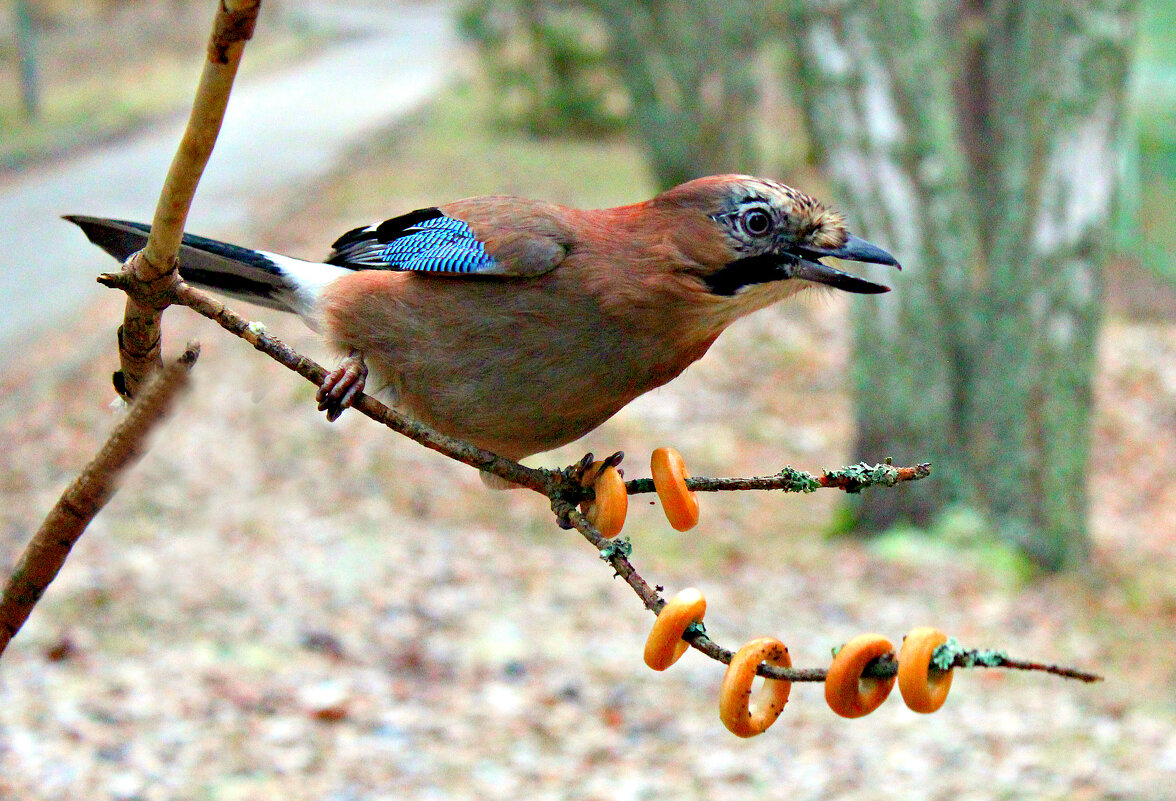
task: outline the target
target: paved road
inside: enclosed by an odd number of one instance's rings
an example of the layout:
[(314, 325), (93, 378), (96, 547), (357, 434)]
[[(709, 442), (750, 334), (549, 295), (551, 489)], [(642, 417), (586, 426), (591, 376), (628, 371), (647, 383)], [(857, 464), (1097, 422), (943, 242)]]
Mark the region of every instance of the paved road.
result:
[[(279, 73), (239, 82), (230, 102), (224, 125), (189, 218), (189, 229), (211, 235), (245, 228), (252, 209), (327, 172), (351, 145), (423, 103), (450, 75), (456, 41), (450, 14), (444, 6), (423, 3), (326, 6), (307, 0), (317, 16), (330, 14), (325, 23), (366, 33), (362, 38), (350, 38), (311, 59)], [(93, 276), (114, 266), (111, 259), (88, 243), (73, 226), (59, 219), (63, 213), (84, 213), (149, 220), (184, 123), (180, 118), (158, 128), (13, 177), (3, 177), (0, 194), (0, 362), (7, 361), (14, 343), (63, 318), (100, 290)]]

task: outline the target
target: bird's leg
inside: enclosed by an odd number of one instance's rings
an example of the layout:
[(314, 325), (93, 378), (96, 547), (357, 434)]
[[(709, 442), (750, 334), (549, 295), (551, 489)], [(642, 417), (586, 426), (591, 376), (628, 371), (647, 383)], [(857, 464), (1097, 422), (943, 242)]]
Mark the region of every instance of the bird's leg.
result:
[(336, 368), (325, 376), (316, 396), (319, 411), (326, 411), (328, 421), (334, 422), (344, 410), (352, 405), (355, 399), (364, 390), (368, 370), (361, 351), (352, 349)]

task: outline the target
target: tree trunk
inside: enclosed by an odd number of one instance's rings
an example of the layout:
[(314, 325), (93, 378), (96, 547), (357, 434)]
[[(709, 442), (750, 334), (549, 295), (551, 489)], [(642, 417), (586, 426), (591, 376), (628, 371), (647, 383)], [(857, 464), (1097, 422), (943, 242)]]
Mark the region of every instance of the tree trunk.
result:
[(753, 132), (758, 91), (755, 79), (756, 56), (762, 37), (754, 7), (723, 2), (700, 3), (695, 0), (656, 0), (640, 3), (624, 0), (586, 0), (583, 5), (594, 10), (608, 34), (610, 58), (632, 102), (632, 123), (639, 140), (653, 144), (646, 146), (655, 178), (664, 189), (707, 174), (752, 170), (755, 152)]
[(856, 232), (896, 253), (905, 267), (892, 295), (861, 298), (855, 310), (856, 455), (865, 460), (934, 461), (935, 490), (924, 487), (861, 495), (856, 511), (862, 528), (876, 531), (903, 520), (925, 525), (950, 504), (966, 504), (986, 512), (995, 528), (1048, 570), (1078, 563), (1088, 552), (1086, 476), (1092, 379), (1101, 291), (1099, 269), (1111, 236), (1111, 210), (1119, 168), (1133, 0), (1049, 0), (1028, 4), (1001, 0), (797, 3), (790, 28), (798, 58), (800, 92), (821, 161), (837, 184)]

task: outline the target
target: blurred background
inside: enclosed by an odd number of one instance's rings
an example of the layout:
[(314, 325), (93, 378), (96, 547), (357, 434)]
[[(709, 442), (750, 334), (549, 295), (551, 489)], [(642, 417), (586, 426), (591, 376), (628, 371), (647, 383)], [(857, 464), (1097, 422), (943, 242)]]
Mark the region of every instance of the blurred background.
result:
[[(1176, 666), (1169, 635), (1176, 618), (1176, 234), (1176, 10), (1166, 1), (1013, 4), (983, 2), (747, 3), (479, 0), (445, 3), (267, 1), (189, 225), (190, 231), (305, 258), (322, 258), (340, 231), (464, 195), (506, 192), (591, 208), (633, 202), (695, 175), (742, 171), (779, 179), (838, 205), (854, 231), (898, 254), (906, 269), (877, 300), (814, 296), (756, 314), (730, 329), (701, 362), (573, 446), (528, 461), (552, 466), (623, 448), (628, 477), (646, 476), (649, 451), (674, 445), (696, 475), (768, 475), (786, 464), (814, 471), (860, 461), (934, 462), (932, 478), (891, 492), (705, 496), (699, 528), (674, 534), (656, 506), (634, 502), (626, 527), (640, 571), (670, 592), (696, 585), (709, 597), (708, 631), (729, 647), (762, 633), (783, 638), (798, 666), (824, 666), (831, 648), (868, 629), (898, 639), (914, 625), (934, 624), (970, 645), (1097, 670), (1109, 680), (1091, 687), (1031, 674), (971, 671), (957, 677), (945, 709), (928, 718), (908, 712), (897, 697), (862, 721), (836, 719), (816, 685), (795, 686), (787, 711), (763, 737), (739, 742), (716, 719), (720, 666), (692, 653), (664, 675), (648, 672), (639, 655), (651, 617), (577, 536), (558, 530), (537, 495), (485, 491), (473, 472), (347, 414), (332, 426), (313, 410), (313, 388), (180, 308), (165, 316), (165, 352), (194, 337), (204, 344), (192, 391), (89, 531), (0, 664), (0, 797), (58, 799), (733, 798), (770, 790), (802, 799), (1167, 799), (1176, 785)], [(149, 220), (199, 72), (213, 3), (0, 1), (0, 494), (0, 561), (11, 565), (39, 521), (118, 420), (109, 407), (122, 300), (92, 280), (115, 265), (58, 216), (75, 212)], [(320, 362), (333, 358), (299, 322), (244, 305), (241, 311)]]

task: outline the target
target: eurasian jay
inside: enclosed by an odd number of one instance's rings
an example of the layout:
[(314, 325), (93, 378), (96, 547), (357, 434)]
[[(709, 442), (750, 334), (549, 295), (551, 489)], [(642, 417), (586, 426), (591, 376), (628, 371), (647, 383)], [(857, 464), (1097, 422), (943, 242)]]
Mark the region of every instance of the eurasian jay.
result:
[[(603, 210), (581, 210), (517, 197), (481, 196), (419, 210), (342, 234), (325, 263), (310, 262), (185, 234), (180, 255), (180, 276), (189, 283), (300, 316), (346, 357), (319, 390), (320, 406), (333, 421), (363, 388), (368, 365), (397, 408), (445, 433), (515, 460), (569, 443), (597, 427), (636, 397), (673, 379), (706, 351), (724, 329), (738, 318), (818, 284), (854, 293), (882, 293), (889, 289), (823, 264), (822, 257), (900, 266), (890, 253), (847, 232), (842, 216), (809, 196), (777, 182), (741, 175), (718, 175), (690, 181), (640, 203)], [(93, 217), (69, 216), (93, 242), (121, 261), (145, 245), (148, 225)]]

